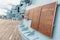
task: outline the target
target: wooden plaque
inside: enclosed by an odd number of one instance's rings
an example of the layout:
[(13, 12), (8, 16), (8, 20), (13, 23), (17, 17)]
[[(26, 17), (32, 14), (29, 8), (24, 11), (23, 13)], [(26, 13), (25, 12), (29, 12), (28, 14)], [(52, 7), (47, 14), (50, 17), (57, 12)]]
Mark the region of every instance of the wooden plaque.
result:
[(53, 25), (54, 23), (55, 15), (57, 4), (55, 1), (54, 3), (52, 3), (42, 6), (41, 14), (40, 18), (39, 27), (39, 32), (40, 32), (50, 37), (52, 37)]
[(27, 14), (27, 19), (31, 19), (32, 20), (31, 27), (36, 30), (37, 30), (42, 33), (50, 37), (52, 37), (53, 28), (55, 16), (57, 4), (58, 3), (54, 2), (52, 3), (38, 7), (28, 10), (26, 14)]

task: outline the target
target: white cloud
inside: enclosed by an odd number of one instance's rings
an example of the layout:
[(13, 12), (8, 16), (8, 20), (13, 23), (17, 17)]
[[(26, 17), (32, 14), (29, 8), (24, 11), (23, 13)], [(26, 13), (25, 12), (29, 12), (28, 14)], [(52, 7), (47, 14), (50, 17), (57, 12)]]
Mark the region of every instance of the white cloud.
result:
[(0, 9), (0, 15), (6, 15), (7, 10), (3, 9)]
[[(5, 15), (6, 13), (4, 12), (8, 10), (4, 9), (5, 8), (9, 9), (10, 10), (13, 4), (14, 5), (15, 5), (19, 4), (21, 0), (0, 0), (0, 15)], [(10, 3), (11, 5), (9, 5)]]
[(0, 0), (0, 4), (11, 4), (15, 5), (19, 4), (20, 0)]

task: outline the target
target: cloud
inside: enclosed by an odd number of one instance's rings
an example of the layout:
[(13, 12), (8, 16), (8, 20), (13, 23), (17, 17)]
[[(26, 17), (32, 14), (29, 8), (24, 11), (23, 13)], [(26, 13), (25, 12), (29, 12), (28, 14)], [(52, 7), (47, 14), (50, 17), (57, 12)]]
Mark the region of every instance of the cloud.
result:
[(0, 15), (6, 15), (7, 10), (3, 9), (0, 9)]
[[(12, 7), (12, 5), (18, 5), (19, 4), (21, 0), (0, 0), (0, 15), (6, 15), (5, 11), (6, 13), (8, 8), (10, 10)], [(10, 4), (10, 5), (9, 6), (9, 4)], [(5, 8), (7, 9), (4, 9)]]
[(20, 0), (0, 0), (0, 4), (11, 4), (16, 5), (20, 3)]

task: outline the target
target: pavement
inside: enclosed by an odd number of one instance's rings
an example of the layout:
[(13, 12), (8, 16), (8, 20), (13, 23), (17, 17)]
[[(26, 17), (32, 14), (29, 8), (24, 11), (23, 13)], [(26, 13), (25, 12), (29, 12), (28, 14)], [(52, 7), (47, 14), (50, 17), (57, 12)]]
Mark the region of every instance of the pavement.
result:
[(0, 40), (21, 40), (20, 35), (18, 31), (18, 25), (20, 22), (21, 21), (14, 20), (10, 20), (0, 19)]

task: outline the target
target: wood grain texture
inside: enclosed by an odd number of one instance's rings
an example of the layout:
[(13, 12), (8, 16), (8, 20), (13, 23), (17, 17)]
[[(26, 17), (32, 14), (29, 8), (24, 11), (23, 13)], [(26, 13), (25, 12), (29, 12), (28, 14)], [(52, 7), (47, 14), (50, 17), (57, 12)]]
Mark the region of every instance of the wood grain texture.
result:
[(20, 35), (18, 31), (18, 27), (19, 21), (11, 20), (6, 20), (0, 19), (0, 40), (20, 40), (20, 38), (21, 40)]
[(39, 25), (40, 23), (39, 28), (39, 32), (40, 32), (50, 37), (52, 37), (53, 26), (54, 24), (55, 15), (57, 4), (56, 2), (42, 6), (42, 9), (40, 18), (40, 22)]
[(31, 10), (33, 10), (33, 16), (31, 26), (33, 28), (36, 30), (38, 30), (39, 26), (39, 20), (41, 11), (41, 7), (37, 7)]

